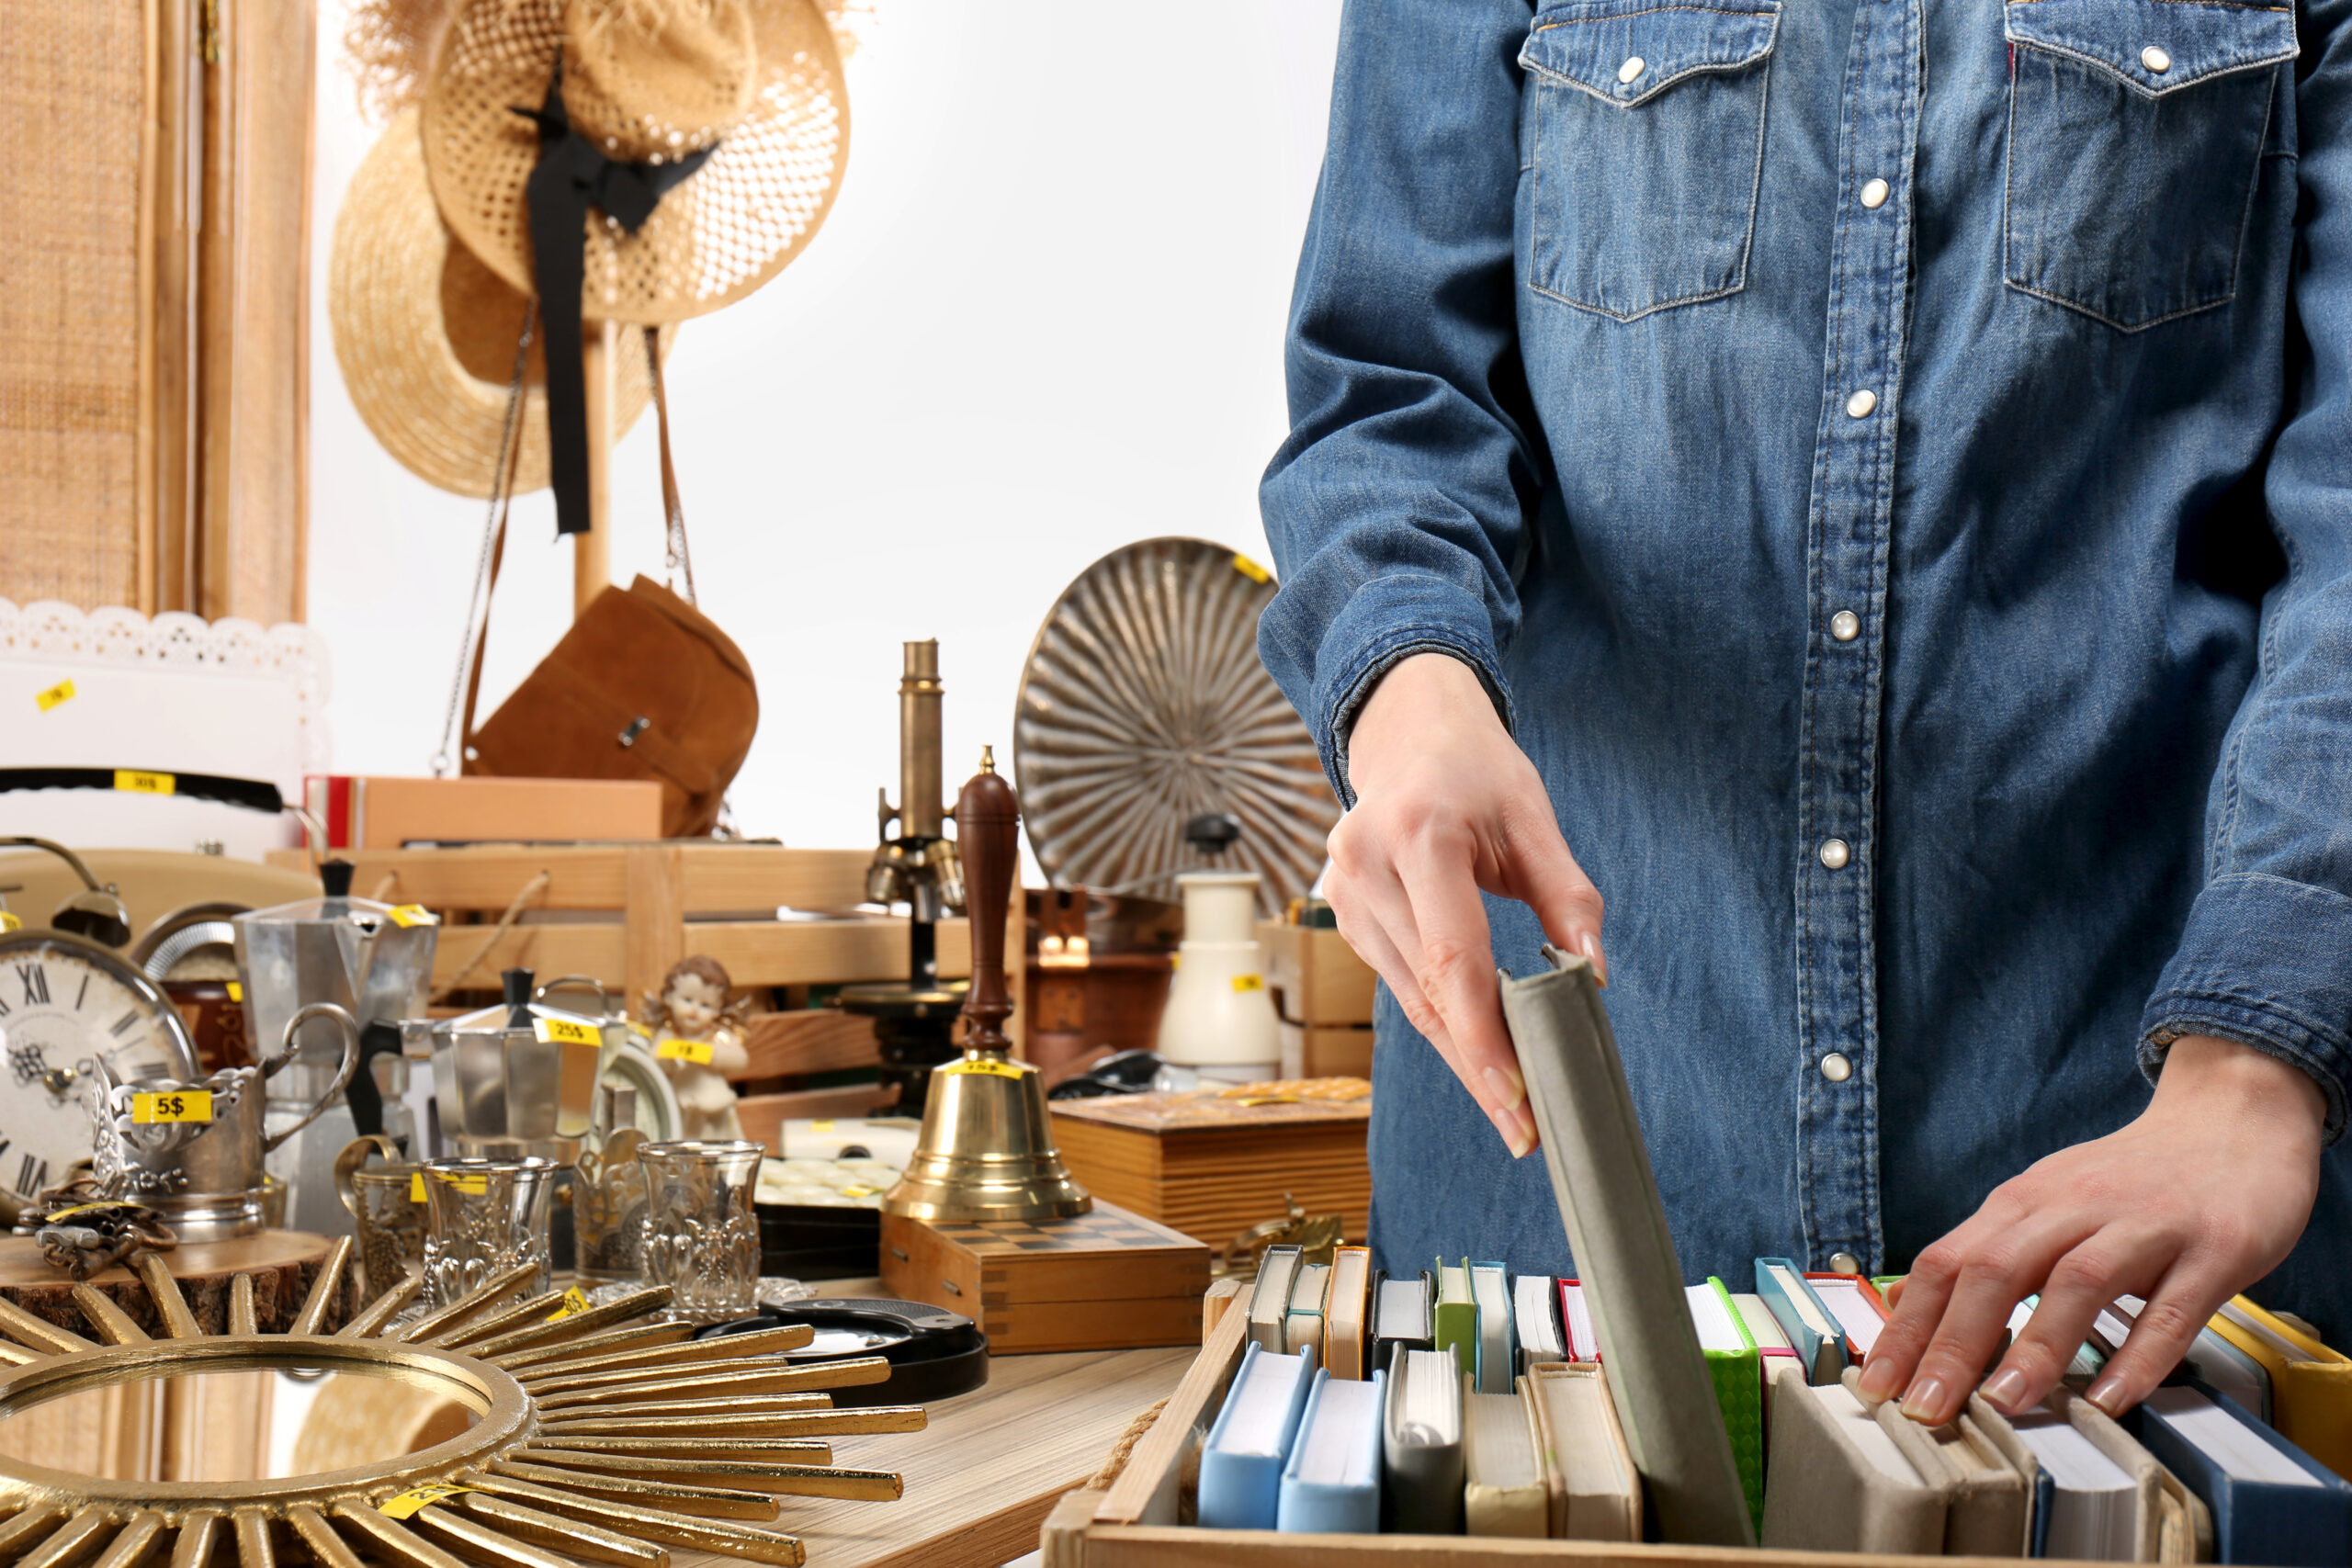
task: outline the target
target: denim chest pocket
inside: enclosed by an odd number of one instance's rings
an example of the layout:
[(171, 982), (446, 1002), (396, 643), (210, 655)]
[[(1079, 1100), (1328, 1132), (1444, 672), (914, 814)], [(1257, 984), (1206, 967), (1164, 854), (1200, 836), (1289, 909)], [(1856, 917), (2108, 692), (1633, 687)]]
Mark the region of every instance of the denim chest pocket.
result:
[(1760, 177), (1769, 64), (1777, 28), (1779, 0), (1712, 0), (1705, 4), (1662, 4), (1657, 0), (1575, 0), (1539, 11), (1519, 58), (1532, 89), (1527, 121), (1532, 288), (1575, 307), (1623, 321), (1732, 295), (1744, 287)]
[(2130, 333), (2229, 302), (2233, 297), (2242, 240), (2282, 64), (2297, 56), (2292, 8), (2213, 0), (2008, 0), (2002, 9), (2012, 66), (2003, 252), (2007, 286)]

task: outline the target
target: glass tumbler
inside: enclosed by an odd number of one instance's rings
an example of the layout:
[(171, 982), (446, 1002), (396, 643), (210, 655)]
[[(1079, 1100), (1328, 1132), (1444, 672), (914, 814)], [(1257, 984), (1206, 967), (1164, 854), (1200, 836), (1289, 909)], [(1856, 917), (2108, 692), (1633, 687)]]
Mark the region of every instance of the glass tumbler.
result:
[(536, 1263), (537, 1272), (524, 1294), (546, 1291), (550, 1274), (550, 1203), (558, 1165), (541, 1157), (509, 1159), (452, 1157), (428, 1161), (422, 1167), (429, 1217), (423, 1256), (426, 1295), (435, 1307), (456, 1301), (491, 1277), (521, 1263)]
[(640, 1234), (646, 1208), (644, 1186), (638, 1165), (639, 1153), (647, 1141), (640, 1131), (629, 1127), (607, 1135), (600, 1147), (584, 1151), (579, 1157), (571, 1192), (577, 1275), (583, 1284), (601, 1284), (633, 1279), (639, 1274)]
[(424, 1262), (428, 1208), (420, 1165), (395, 1164), (360, 1169), (345, 1176), (343, 1200), (354, 1218), (358, 1249), (369, 1297), (379, 1294), (422, 1269)]
[(671, 1315), (695, 1322), (722, 1322), (751, 1315), (757, 1308), (755, 1295), (760, 1260), (760, 1240), (752, 1193), (764, 1145), (750, 1141), (678, 1141), (646, 1144), (638, 1152), (647, 1201), (640, 1232), (639, 1269), (646, 1285), (668, 1285), (673, 1292)]

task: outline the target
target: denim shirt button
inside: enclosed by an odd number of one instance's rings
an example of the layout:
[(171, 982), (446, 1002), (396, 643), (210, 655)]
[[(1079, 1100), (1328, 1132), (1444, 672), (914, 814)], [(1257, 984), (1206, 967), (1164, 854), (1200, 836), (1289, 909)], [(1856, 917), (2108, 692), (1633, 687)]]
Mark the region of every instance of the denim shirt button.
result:
[(1878, 403), (1877, 394), (1870, 389), (1862, 389), (1852, 393), (1847, 400), (1845, 408), (1849, 417), (1858, 420), (1865, 418), (1874, 411)]
[(2144, 68), (2153, 74), (2163, 74), (2169, 71), (2172, 62), (2169, 54), (2163, 48), (2150, 44), (2143, 50), (2140, 58)]
[(1850, 850), (1847, 841), (1840, 838), (1832, 837), (1824, 840), (1816, 852), (1821, 864), (1831, 871), (1842, 869), (1849, 863)]
[(1823, 1077), (1831, 1083), (1843, 1083), (1851, 1077), (1852, 1066), (1848, 1056), (1838, 1053), (1830, 1053), (1821, 1059), (1819, 1068)]
[(1859, 1275), (1863, 1271), (1859, 1257), (1848, 1251), (1839, 1251), (1833, 1254), (1829, 1260), (1831, 1271), (1843, 1274)]
[(1858, 636), (1860, 628), (1860, 617), (1853, 612), (1841, 610), (1831, 616), (1829, 623), (1829, 631), (1834, 639), (1842, 643), (1853, 641)]
[(1622, 63), (1617, 73), (1617, 79), (1623, 85), (1630, 85), (1645, 71), (1646, 63), (1643, 57), (1636, 55), (1628, 58)]
[(1860, 192), (1860, 204), (1867, 209), (1876, 209), (1884, 204), (1890, 194), (1890, 188), (1885, 179), (1873, 177), (1864, 184)]

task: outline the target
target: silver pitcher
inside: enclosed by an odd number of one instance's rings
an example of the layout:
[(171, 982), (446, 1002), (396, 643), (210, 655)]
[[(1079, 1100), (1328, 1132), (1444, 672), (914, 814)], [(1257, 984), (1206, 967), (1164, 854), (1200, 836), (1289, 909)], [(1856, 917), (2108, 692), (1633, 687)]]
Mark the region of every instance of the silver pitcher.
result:
[[(344, 1093), (358, 1060), (359, 1028), (350, 1013), (334, 1003), (317, 1002), (300, 1009), (285, 1022), (279, 1051), (257, 1067), (231, 1068), (195, 1081), (158, 1078), (119, 1081), (99, 1057), (91, 1107), (96, 1122), (95, 1164), (97, 1179), (108, 1197), (134, 1199), (160, 1212), (182, 1242), (213, 1241), (251, 1235), (263, 1228), (264, 1157), (328, 1109)], [(325, 1020), (342, 1033), (342, 1054), (336, 1072), (299, 1120), (274, 1132), (265, 1133), (266, 1086), (303, 1055), (298, 1032), (315, 1020)]]

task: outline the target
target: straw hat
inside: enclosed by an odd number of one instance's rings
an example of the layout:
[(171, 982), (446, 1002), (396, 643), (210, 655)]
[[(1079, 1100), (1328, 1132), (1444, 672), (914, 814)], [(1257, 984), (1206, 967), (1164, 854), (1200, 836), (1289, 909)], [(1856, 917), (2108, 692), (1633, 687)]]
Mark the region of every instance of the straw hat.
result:
[(542, 152), (538, 130), (518, 111), (540, 107), (560, 60), (562, 107), (574, 129), (616, 164), (676, 164), (707, 150), (702, 165), (664, 196), (634, 234), (600, 209), (585, 219), (582, 315), (592, 320), (667, 323), (717, 310), (750, 293), (792, 260), (823, 221), (840, 185), (848, 144), (847, 95), (831, 27), (817, 0), (465, 0), (442, 43), (425, 92), (422, 135), (434, 193), (450, 231), (514, 288), (528, 293), (536, 287), (525, 187)]
[[(335, 352), (353, 400), (373, 434), (405, 468), (441, 489), (480, 498), (490, 494), (507, 411), (509, 385), (527, 299), (450, 237), (436, 209), (426, 175), (417, 109), (400, 110), (354, 176), (335, 222), (327, 303)], [(548, 440), (544, 405), (544, 366), (536, 339), (528, 366), (515, 492), (542, 489), (549, 483)], [(616, 362), (617, 430), (631, 426), (650, 399), (645, 365), (633, 332)], [(673, 327), (662, 333), (665, 357), (676, 336)]]

